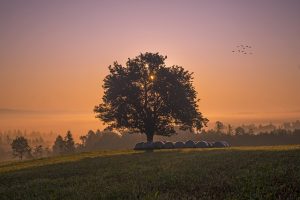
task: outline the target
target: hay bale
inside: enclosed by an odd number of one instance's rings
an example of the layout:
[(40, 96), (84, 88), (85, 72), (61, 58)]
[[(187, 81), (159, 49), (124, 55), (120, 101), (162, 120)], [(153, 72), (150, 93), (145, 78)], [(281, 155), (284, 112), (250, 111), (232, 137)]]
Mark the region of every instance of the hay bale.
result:
[(185, 144), (183, 142), (179, 141), (177, 141), (176, 143), (175, 141), (174, 147), (177, 148), (185, 148)]
[(222, 142), (226, 147), (230, 147), (229, 143), (226, 141), (222, 141)]
[(173, 142), (165, 142), (164, 145), (164, 149), (173, 149), (174, 147), (174, 146)]
[(134, 148), (134, 150), (144, 150), (144, 142), (139, 142), (141, 143), (137, 143)]
[(227, 144), (222, 141), (218, 141), (214, 143), (213, 147), (217, 148), (221, 148), (228, 147), (225, 145)]
[(164, 143), (160, 141), (157, 141), (153, 143), (154, 150), (155, 149), (163, 149), (164, 147)]
[(196, 148), (209, 148), (210, 146), (208, 142), (204, 141), (200, 141), (195, 144)]
[(216, 142), (207, 142), (210, 148), (214, 147), (214, 143)]
[(195, 142), (191, 140), (189, 140), (185, 142), (185, 148), (195, 148)]
[(154, 149), (154, 145), (153, 142), (148, 142), (144, 143), (144, 148), (145, 150), (149, 150)]

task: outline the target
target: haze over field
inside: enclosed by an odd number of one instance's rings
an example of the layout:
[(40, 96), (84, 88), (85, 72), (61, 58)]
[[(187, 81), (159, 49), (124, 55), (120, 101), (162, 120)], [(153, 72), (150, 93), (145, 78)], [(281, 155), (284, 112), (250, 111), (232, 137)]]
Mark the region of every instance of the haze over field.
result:
[[(21, 129), (65, 132), (69, 129), (79, 134), (85, 133), (90, 129), (103, 128), (102, 124), (94, 118), (93, 107), (99, 102), (103, 92), (101, 87), (103, 78), (109, 73), (107, 67), (117, 60), (120, 64), (142, 52), (158, 52), (169, 57), (166, 61), (168, 65), (178, 64), (194, 73), (194, 84), (198, 92), (200, 111), (211, 121), (220, 120), (232, 124), (280, 122), (300, 119), (300, 39), (300, 1), (294, 0), (281, 1), (277, 0), (263, 1), (175, 1), (123, 1), (119, 0), (113, 1), (26, 1), (7, 0), (0, 3), (0, 130)], [(238, 45), (250, 45), (252, 54), (235, 54)]]

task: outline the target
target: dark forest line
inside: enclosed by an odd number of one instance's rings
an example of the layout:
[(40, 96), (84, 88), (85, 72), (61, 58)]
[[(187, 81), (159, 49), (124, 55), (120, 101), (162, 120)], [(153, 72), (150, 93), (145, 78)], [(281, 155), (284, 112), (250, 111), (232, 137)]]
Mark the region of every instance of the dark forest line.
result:
[[(13, 159), (13, 153), (11, 145), (15, 138), (22, 137), (27, 141), (28, 145), (27, 155), (26, 158), (33, 158), (46, 157), (56, 155), (87, 151), (102, 150), (131, 149), (138, 143), (146, 140), (145, 134), (134, 134), (126, 133), (120, 134), (110, 131), (90, 130), (86, 135), (80, 136), (80, 140), (77, 144), (74, 140), (72, 134), (69, 130), (66, 136), (58, 135), (55, 141), (49, 141), (49, 138), (43, 138), (45, 135), (38, 132), (34, 132), (28, 133), (20, 131), (8, 132), (4, 132), (0, 133), (0, 160), (6, 160)], [(291, 123), (285, 123), (279, 126), (275, 126), (271, 124), (265, 125), (244, 125), (233, 128), (231, 125), (226, 125), (221, 122), (217, 121), (214, 129), (203, 130), (199, 133), (177, 130), (177, 134), (169, 137), (163, 136), (155, 136), (153, 141), (169, 141), (173, 142), (180, 141), (184, 142), (189, 140), (196, 141), (206, 141), (210, 142), (217, 141), (227, 141), (232, 146), (257, 146), (280, 145), (300, 144), (300, 122), (296, 121)], [(51, 133), (51, 138), (55, 137), (55, 133)]]

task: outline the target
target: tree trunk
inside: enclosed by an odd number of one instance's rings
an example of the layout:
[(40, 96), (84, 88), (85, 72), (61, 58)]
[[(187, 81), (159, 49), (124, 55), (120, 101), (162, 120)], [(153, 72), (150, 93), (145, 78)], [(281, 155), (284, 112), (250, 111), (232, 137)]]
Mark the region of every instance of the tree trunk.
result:
[(153, 142), (153, 140), (154, 132), (150, 131), (146, 133), (147, 138), (147, 142)]
[(148, 114), (147, 112), (147, 119), (145, 123), (145, 131), (147, 138), (147, 142), (153, 142), (153, 140), (155, 129), (155, 125), (153, 119), (152, 120), (150, 110)]

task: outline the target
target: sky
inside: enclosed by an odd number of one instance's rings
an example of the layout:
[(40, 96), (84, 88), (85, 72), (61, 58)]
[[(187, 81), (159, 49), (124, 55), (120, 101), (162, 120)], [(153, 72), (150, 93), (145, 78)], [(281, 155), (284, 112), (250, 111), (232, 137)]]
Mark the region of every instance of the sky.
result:
[[(44, 1), (0, 0), (0, 130), (19, 129), (65, 132), (70, 129), (78, 134), (84, 134), (90, 129), (102, 129), (104, 125), (94, 116), (93, 107), (100, 103), (103, 91), (101, 86), (103, 79), (108, 73), (108, 68), (115, 60), (124, 65), (126, 60), (145, 52), (157, 52), (168, 56), (167, 65), (179, 65), (194, 73), (194, 84), (198, 92), (200, 112), (212, 122), (219, 119), (227, 123), (267, 123), (300, 119), (300, 1), (296, 0), (229, 0), (225, 1), (221, 0), (154, 0), (150, 1), (142, 0), (62, 0)], [(252, 54), (239, 54), (235, 52), (238, 45), (250, 45)]]

